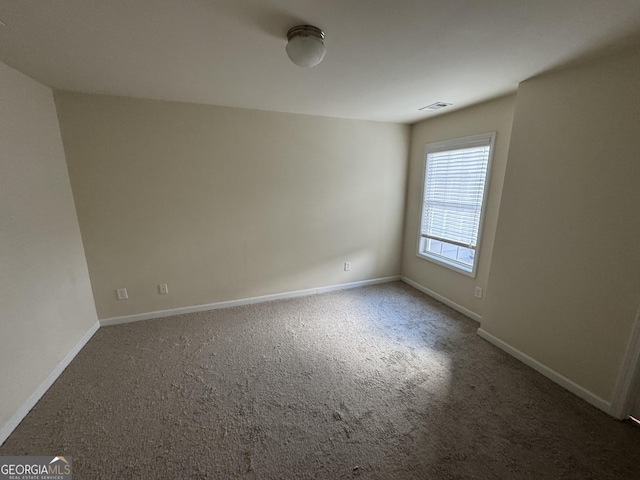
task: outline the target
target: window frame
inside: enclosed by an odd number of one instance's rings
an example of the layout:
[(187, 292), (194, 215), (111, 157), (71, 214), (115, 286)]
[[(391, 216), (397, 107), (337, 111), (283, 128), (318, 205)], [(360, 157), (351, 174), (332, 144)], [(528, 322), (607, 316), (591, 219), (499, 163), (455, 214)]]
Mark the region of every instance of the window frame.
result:
[[(487, 133), (428, 143), (425, 148), (422, 177), (422, 186), (420, 200), (420, 216), (418, 222), (417, 244), (416, 255), (420, 258), (452, 270), (472, 278), (476, 278), (479, 260), (484, 221), (488, 200), (495, 142), (496, 132)], [(476, 146), (489, 146), (489, 151), (480, 214), (478, 224), (477, 242), (475, 247), (473, 264), (469, 270), (462, 266), (463, 264), (439, 255), (424, 251), (427, 238), (422, 237), (422, 223), (424, 218), (425, 192), (426, 188), (429, 154), (472, 147)]]

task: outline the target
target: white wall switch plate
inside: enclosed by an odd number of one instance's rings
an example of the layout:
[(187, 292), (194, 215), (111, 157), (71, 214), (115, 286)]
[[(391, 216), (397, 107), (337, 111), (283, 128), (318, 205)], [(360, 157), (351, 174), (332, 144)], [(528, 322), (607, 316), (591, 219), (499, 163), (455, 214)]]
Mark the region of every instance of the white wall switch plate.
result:
[(159, 284), (158, 287), (159, 293), (162, 294), (168, 294), (168, 285), (166, 284)]
[(483, 292), (483, 291), (482, 287), (478, 286), (475, 287), (475, 292), (474, 296), (479, 299), (482, 298)]
[(123, 300), (128, 299), (128, 295), (127, 290), (126, 288), (120, 288), (116, 290), (116, 292), (118, 300)]
[(344, 271), (351, 271), (351, 262), (345, 262), (344, 265)]

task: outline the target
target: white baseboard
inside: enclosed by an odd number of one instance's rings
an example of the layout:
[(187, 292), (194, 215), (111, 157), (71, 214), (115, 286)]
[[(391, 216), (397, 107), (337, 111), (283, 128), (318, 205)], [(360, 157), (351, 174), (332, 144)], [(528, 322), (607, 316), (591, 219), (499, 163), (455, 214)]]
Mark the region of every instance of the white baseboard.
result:
[(437, 293), (421, 285), (414, 281), (407, 278), (408, 277), (401, 276), (401, 280), (409, 285), (426, 294), (446, 305), (461, 313), (466, 316), (478, 322), (481, 322), (482, 317), (476, 313)]
[(5, 424), (0, 429), (0, 445), (2, 445), (20, 423), (41, 398), (80, 351), (91, 338), (99, 328), (99, 322), (96, 321), (85, 334), (74, 346), (48, 376)]
[(496, 337), (479, 327), (477, 334), (484, 339), (509, 354), (569, 391), (596, 407), (611, 415), (611, 403), (603, 399), (543, 364)]
[(99, 320), (101, 326), (107, 326), (178, 315), (217, 309), (227, 308), (258, 303), (276, 300), (306, 296), (340, 290), (356, 288), (365, 286), (390, 282), (400, 280), (400, 276), (392, 276), (374, 279), (348, 283), (282, 293), (247, 298), (179, 308), (144, 313), (103, 319)]

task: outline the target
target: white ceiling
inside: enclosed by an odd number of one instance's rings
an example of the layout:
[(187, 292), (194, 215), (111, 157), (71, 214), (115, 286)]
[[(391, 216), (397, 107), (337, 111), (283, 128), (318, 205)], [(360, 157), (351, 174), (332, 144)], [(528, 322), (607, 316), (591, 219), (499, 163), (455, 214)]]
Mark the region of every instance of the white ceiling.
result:
[[(640, 33), (640, 0), (0, 0), (0, 60), (45, 84), (57, 89), (370, 120), (411, 123), (436, 113), (420, 112), (419, 108), (438, 101), (453, 103), (451, 110), (514, 91), (520, 81)], [(285, 55), (286, 33), (290, 27), (307, 22), (325, 30), (327, 51), (323, 63), (307, 70), (293, 65)]]

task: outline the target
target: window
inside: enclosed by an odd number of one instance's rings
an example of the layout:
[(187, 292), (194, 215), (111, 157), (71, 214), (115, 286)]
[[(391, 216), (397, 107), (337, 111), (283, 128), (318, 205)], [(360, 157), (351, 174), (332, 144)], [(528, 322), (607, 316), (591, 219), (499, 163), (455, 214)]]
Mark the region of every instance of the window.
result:
[(417, 255), (468, 275), (475, 277), (478, 247), (484, 211), (484, 201), (488, 185), (488, 177), (495, 133), (490, 133), (429, 144), (426, 148), (426, 152), (422, 210)]

